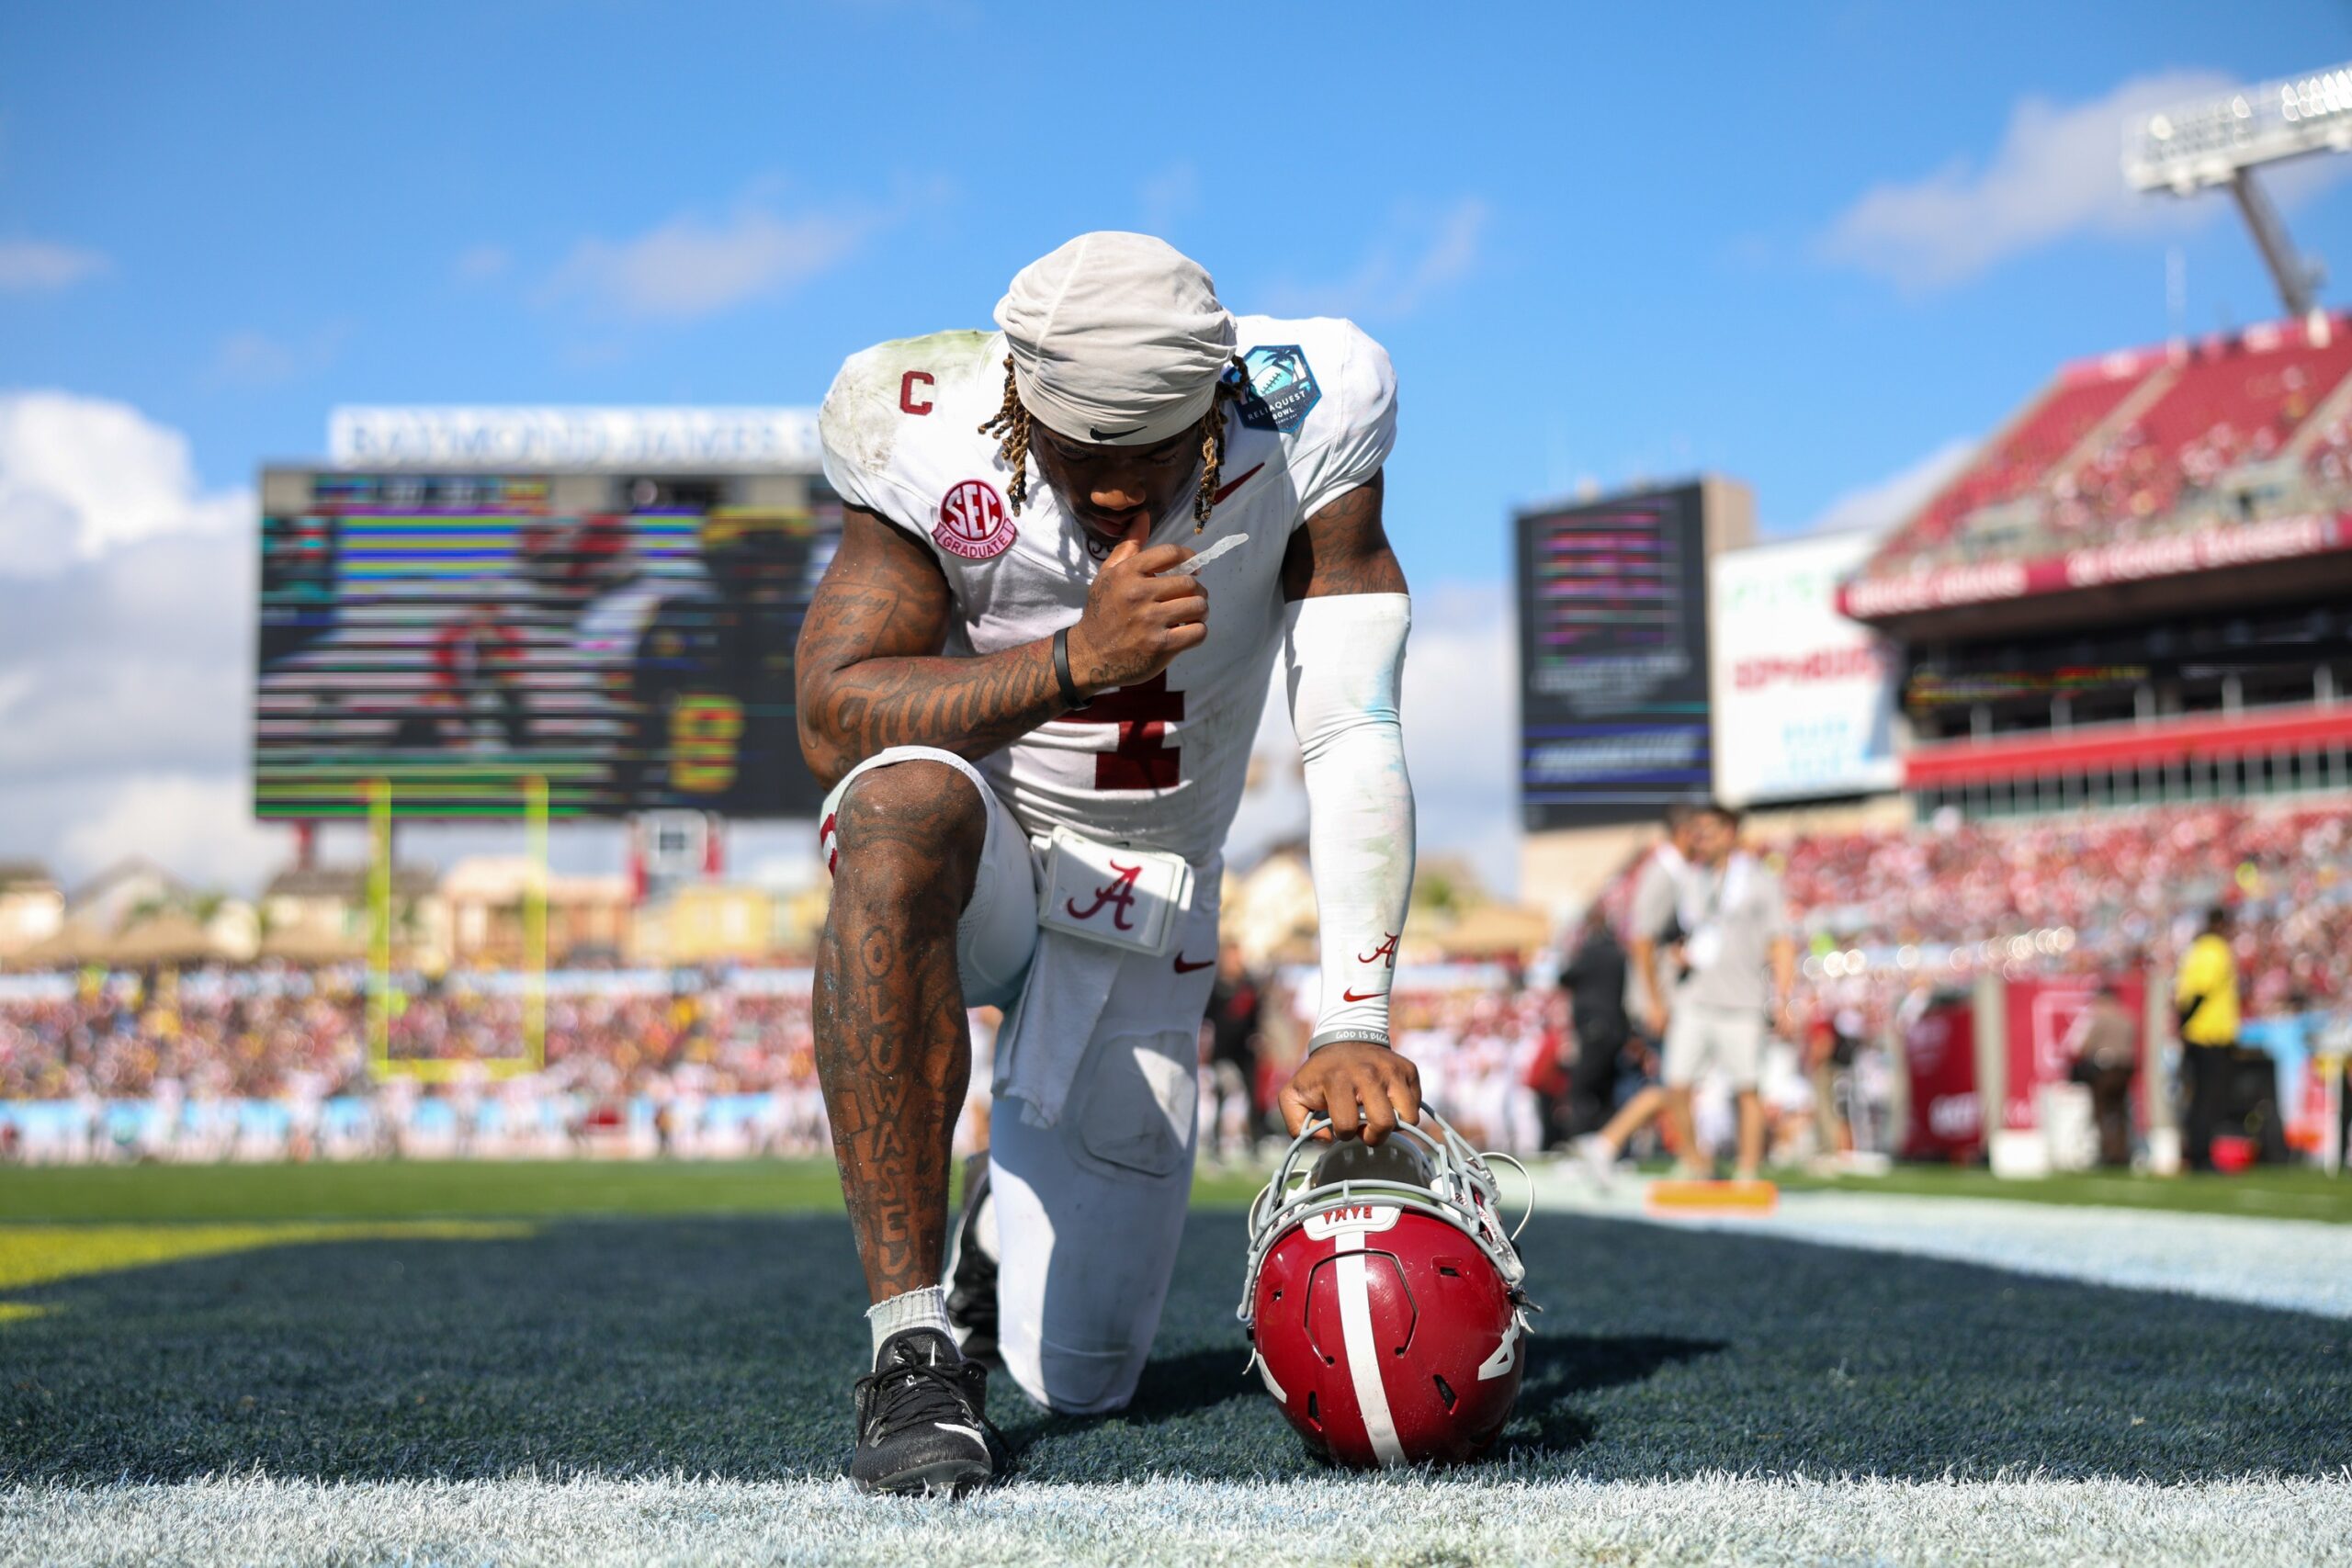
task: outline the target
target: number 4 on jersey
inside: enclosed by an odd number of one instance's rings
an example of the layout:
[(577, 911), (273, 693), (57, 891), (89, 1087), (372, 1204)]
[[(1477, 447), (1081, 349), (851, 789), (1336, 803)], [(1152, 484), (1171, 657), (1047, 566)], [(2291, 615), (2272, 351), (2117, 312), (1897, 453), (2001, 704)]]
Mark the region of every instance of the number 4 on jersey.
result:
[(1115, 745), (1097, 755), (1094, 785), (1098, 790), (1146, 790), (1172, 788), (1181, 779), (1181, 748), (1168, 743), (1165, 730), (1169, 722), (1181, 722), (1186, 714), (1184, 694), (1169, 689), (1165, 671), (1143, 682), (1102, 693), (1087, 708), (1068, 716), (1064, 722), (1074, 724), (1115, 724), (1119, 728)]

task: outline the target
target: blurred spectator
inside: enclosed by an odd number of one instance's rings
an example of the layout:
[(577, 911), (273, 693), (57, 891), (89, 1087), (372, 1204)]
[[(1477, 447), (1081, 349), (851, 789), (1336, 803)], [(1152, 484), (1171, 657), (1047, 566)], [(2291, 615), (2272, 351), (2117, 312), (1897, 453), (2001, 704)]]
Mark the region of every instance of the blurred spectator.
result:
[(1534, 1098), (1535, 1147), (1549, 1149), (1562, 1140), (1572, 1085), (1576, 1054), (1575, 1035), (1568, 1025), (1568, 1004), (1564, 997), (1548, 998), (1539, 1024), (1522, 1034), (1523, 1059), (1520, 1082)]
[[(1639, 1134), (1666, 1117), (1670, 1098), (1656, 1078), (1657, 1046), (1669, 1022), (1668, 989), (1678, 975), (1681, 932), (1678, 909), (1699, 822), (1698, 814), (1689, 806), (1674, 805), (1664, 812), (1665, 838), (1636, 867), (1625, 912), (1629, 955), (1642, 1031), (1650, 1045), (1646, 1056), (1652, 1077), (1596, 1131), (1577, 1140), (1573, 1150), (1593, 1179), (1606, 1185), (1614, 1166)], [(1613, 894), (1604, 896), (1603, 906), (1617, 901)], [(1672, 975), (1661, 967), (1669, 962), (1676, 966)], [(1680, 1146), (1686, 1159), (1691, 1151), (1687, 1144)]]
[(1596, 1133), (1608, 1122), (1613, 1108), (1620, 1060), (1632, 1032), (1625, 1006), (1628, 975), (1627, 957), (1601, 908), (1596, 904), (1579, 926), (1576, 946), (1559, 977), (1569, 999), (1576, 1052), (1569, 1076), (1566, 1131), (1571, 1139)]
[(2189, 1168), (2198, 1171), (2212, 1169), (2211, 1139), (2228, 1101), (2240, 1025), (2240, 1003), (2235, 960), (2229, 939), (2230, 913), (2217, 905), (2208, 911), (2201, 934), (2192, 942), (2180, 964), (2175, 987), (2175, 999), (2183, 1047), (2183, 1070), (2187, 1099), (2182, 1151)]
[(2113, 1168), (2128, 1167), (2131, 1156), (2131, 1125), (2129, 1094), (2136, 1066), (2139, 1022), (2124, 1006), (2113, 983), (2102, 983), (2076, 1026), (2073, 1044), (2075, 1054), (2071, 1077), (2089, 1090), (2098, 1136), (2099, 1164)]
[(1209, 1112), (1203, 1142), (1227, 1159), (1247, 1156), (1259, 1131), (1255, 1094), (1262, 1006), (1262, 987), (1247, 966), (1238, 943), (1222, 942), (1204, 1028), (1208, 1035)]
[[(1713, 805), (1695, 814), (1688, 836), (1688, 862), (1678, 882), (1679, 958), (1684, 971), (1667, 1005), (1663, 1070), (1671, 1121), (1686, 1171), (1702, 1170), (1691, 1118), (1691, 1090), (1704, 1075), (1719, 1072), (1732, 1086), (1737, 1111), (1736, 1176), (1745, 1181), (1760, 1175), (1765, 1122), (1758, 1092), (1764, 1042), (1776, 1018), (1786, 1023), (1795, 976), (1794, 942), (1780, 879), (1766, 864), (1737, 847), (1739, 814)], [(1653, 950), (1650, 990), (1658, 991)]]
[(1814, 1020), (1804, 1032), (1804, 1067), (1812, 1089), (1821, 1152), (1837, 1156), (1853, 1153), (1855, 1145), (1851, 1125), (1842, 1108), (1852, 1094), (1852, 1074), (1868, 1028), (1861, 1010), (1850, 1006), (1832, 1007), (1816, 998)]
[(1668, 1104), (1667, 1090), (1650, 1075), (1600, 1129), (1576, 1141), (1570, 1153), (1595, 1183), (1605, 1188), (1611, 1182), (1617, 1163), (1625, 1156), (1635, 1137), (1653, 1123), (1662, 1120)]
[(1681, 934), (1677, 917), (1682, 874), (1688, 867), (1696, 815), (1689, 807), (1668, 807), (1664, 817), (1666, 838), (1636, 872), (1630, 910), (1628, 945), (1634, 976), (1639, 983), (1645, 1026), (1653, 1038), (1663, 1038), (1669, 1011), (1668, 993), (1676, 976), (1663, 973), (1658, 963), (1664, 950), (1679, 947)]

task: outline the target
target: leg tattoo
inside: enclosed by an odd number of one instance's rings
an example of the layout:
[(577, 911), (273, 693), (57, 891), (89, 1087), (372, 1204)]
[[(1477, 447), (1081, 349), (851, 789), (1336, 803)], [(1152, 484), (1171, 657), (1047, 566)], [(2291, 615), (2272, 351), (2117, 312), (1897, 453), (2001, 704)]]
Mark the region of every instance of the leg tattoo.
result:
[(854, 1233), (873, 1301), (942, 1282), (952, 1135), (968, 1081), (971, 1047), (955, 953), (958, 918), (970, 895), (985, 832), (985, 810), (969, 780), (944, 763), (911, 761), (873, 771), (855, 781), (839, 808), (835, 830), (840, 857), (832, 901), (816, 960), (812, 1020), (817, 1061)]

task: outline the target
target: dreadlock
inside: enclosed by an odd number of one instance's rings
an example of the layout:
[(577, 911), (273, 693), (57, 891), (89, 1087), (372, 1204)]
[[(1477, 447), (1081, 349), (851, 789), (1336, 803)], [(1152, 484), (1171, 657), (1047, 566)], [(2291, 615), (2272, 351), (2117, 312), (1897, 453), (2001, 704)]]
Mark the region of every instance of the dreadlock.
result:
[(1019, 399), (1012, 355), (1006, 355), (1004, 388), (1000, 411), (978, 427), (979, 434), (1001, 434), (997, 456), (1012, 468), (1007, 498), (1012, 514), (1019, 515), (1027, 491), (1027, 457), (1031, 437), (1031, 416)]
[[(1216, 387), (1211, 406), (1199, 423), (1202, 472), (1193, 504), (1196, 534), (1204, 529), (1212, 513), (1224, 454), (1227, 405), (1243, 399), (1250, 383), (1244, 364), (1238, 355), (1231, 360), (1233, 375), (1221, 378)], [(1006, 356), (1003, 398), (997, 412), (978, 426), (978, 434), (1001, 435), (997, 456), (1012, 470), (1006, 495), (1012, 514), (1019, 515), (1027, 494), (1027, 460), (1032, 436), (1032, 417), (1019, 397), (1012, 356)]]
[(1233, 375), (1221, 376), (1216, 387), (1211, 408), (1202, 421), (1202, 473), (1193, 502), (1196, 535), (1204, 529), (1213, 511), (1225, 447), (1226, 405), (1241, 398), (1251, 385), (1246, 367), (1238, 355), (1229, 360)]

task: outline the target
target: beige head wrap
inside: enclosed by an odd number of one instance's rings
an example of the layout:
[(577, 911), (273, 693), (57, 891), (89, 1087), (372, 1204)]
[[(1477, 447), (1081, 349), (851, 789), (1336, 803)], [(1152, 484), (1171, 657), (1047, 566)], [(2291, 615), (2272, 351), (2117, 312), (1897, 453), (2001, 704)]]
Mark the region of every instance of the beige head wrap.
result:
[(1237, 339), (1233, 317), (1216, 299), (1213, 281), (1204, 269), (1159, 238), (1116, 231), (1081, 234), (1019, 272), (995, 310), (995, 321), (1005, 330), (1021, 400), (1034, 418), (1069, 440), (1122, 446), (1156, 445), (1183, 432), (1206, 414)]

